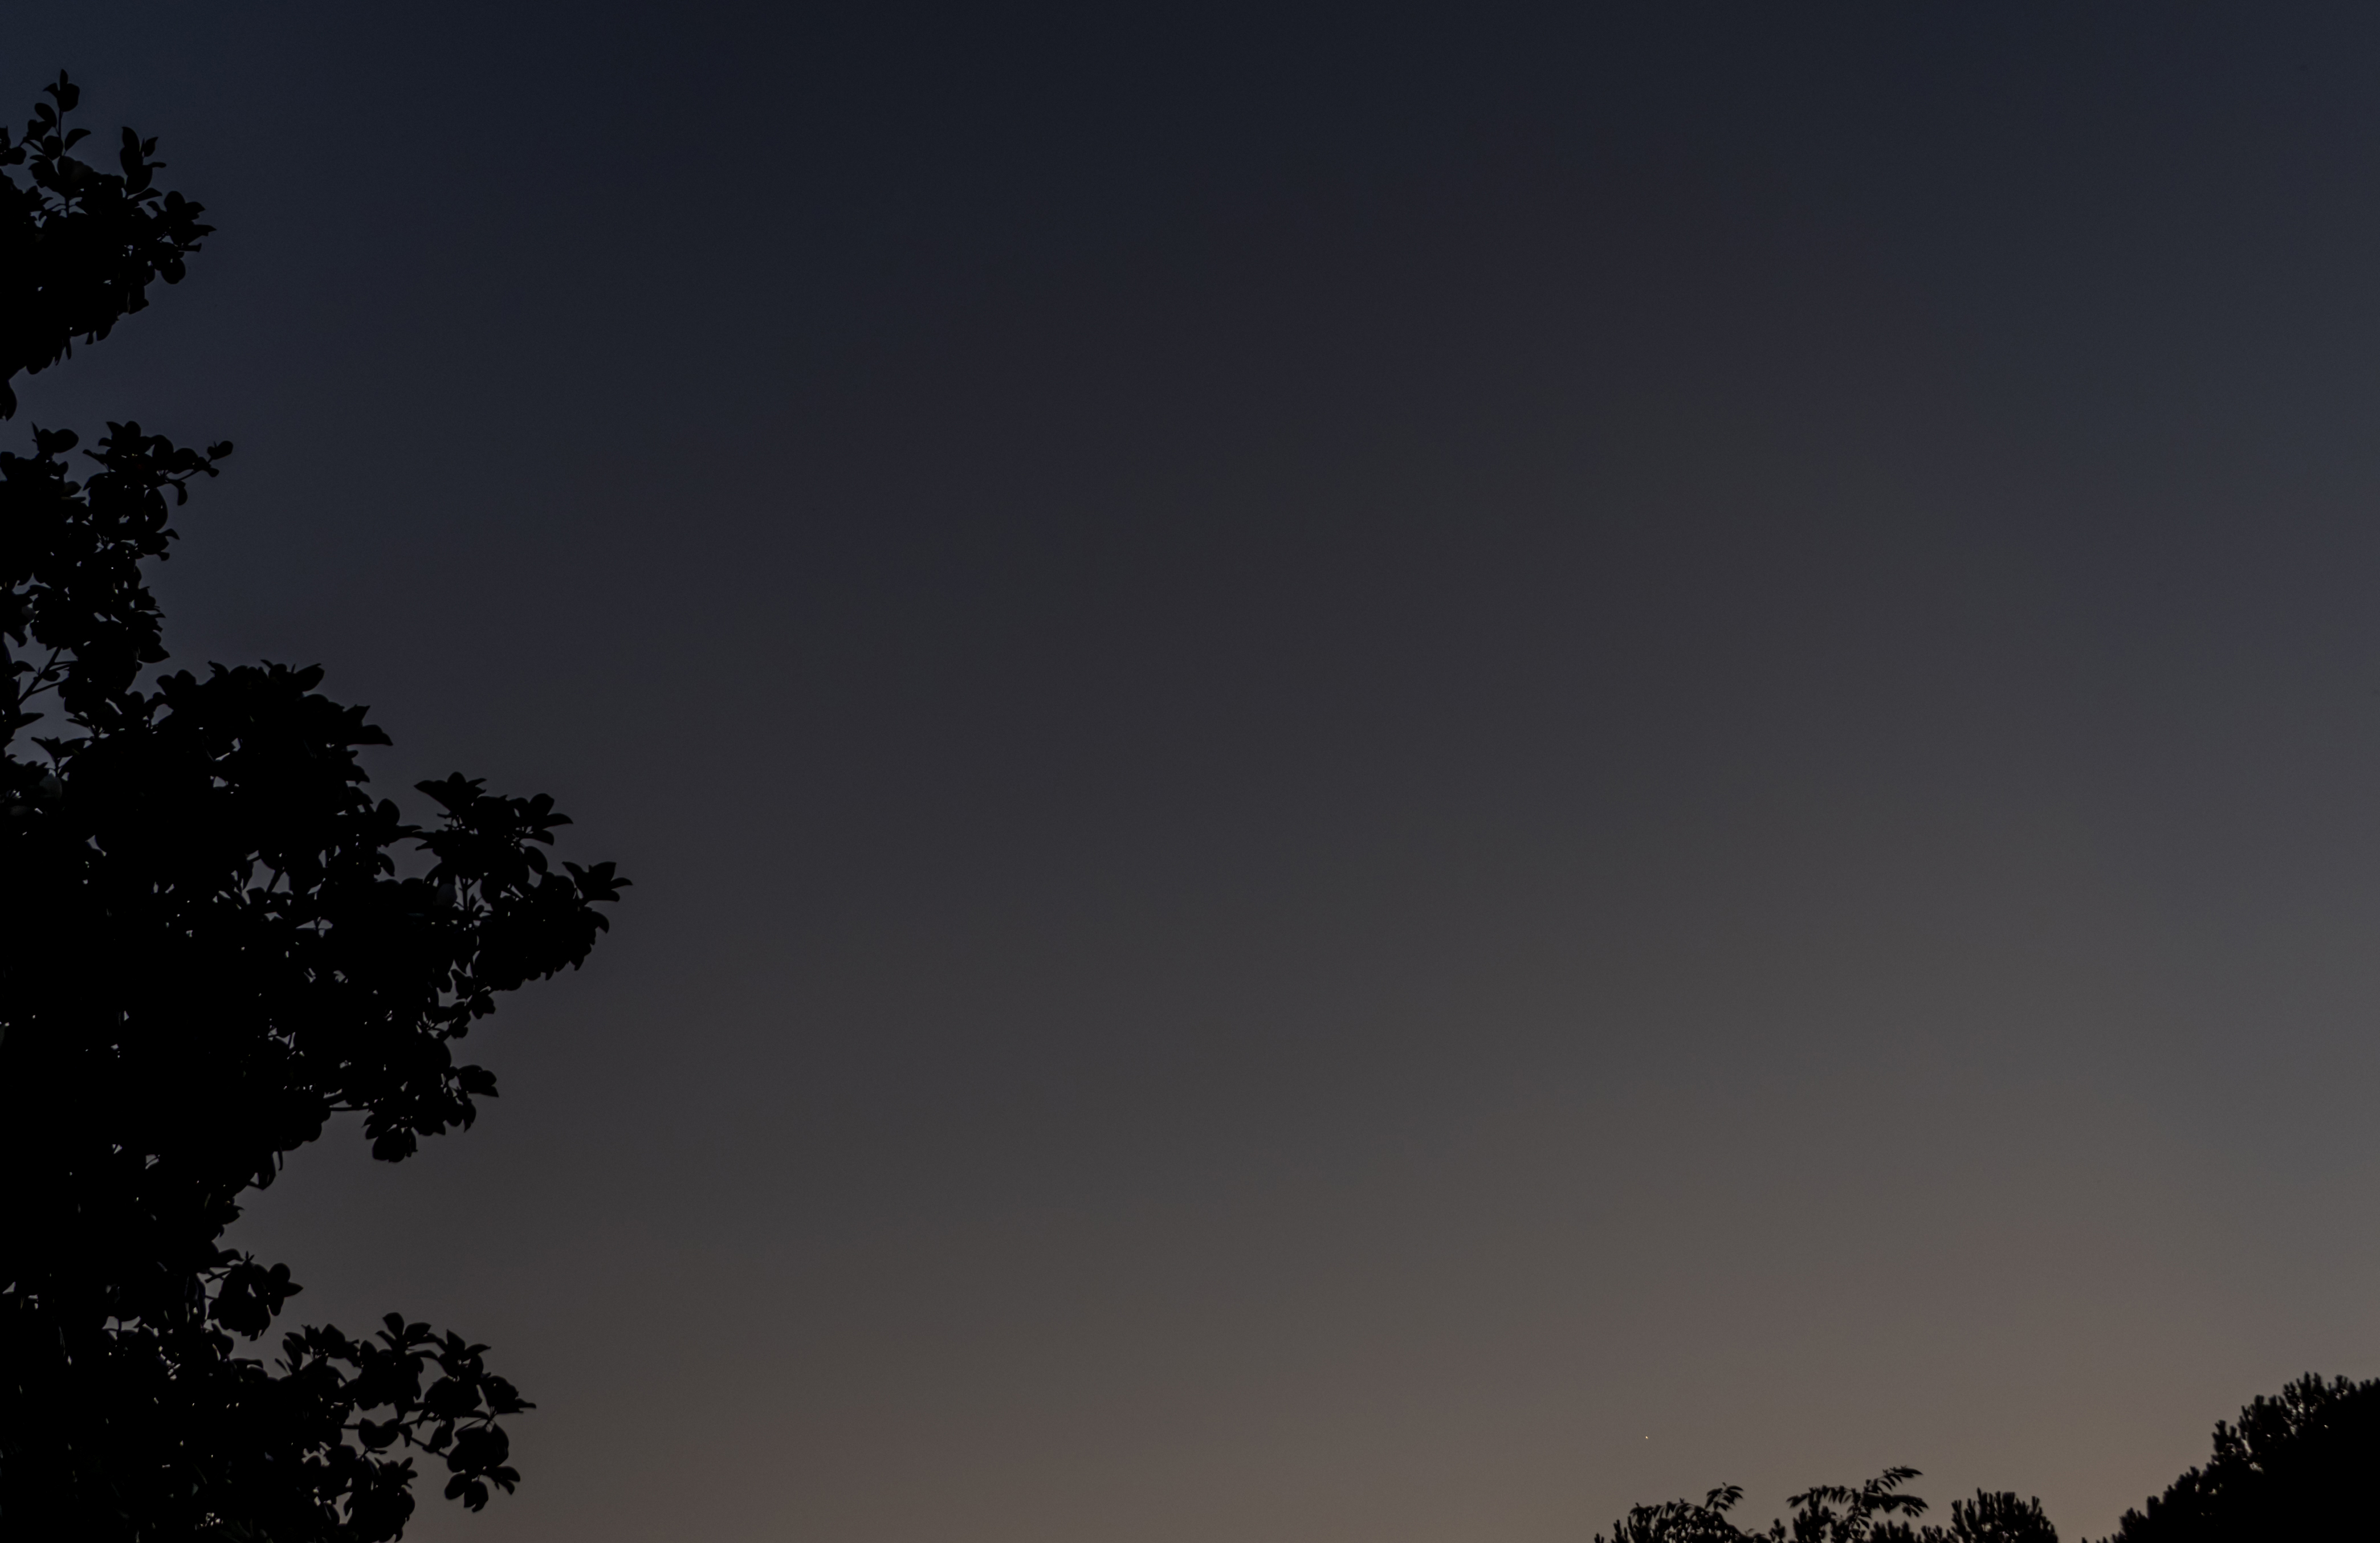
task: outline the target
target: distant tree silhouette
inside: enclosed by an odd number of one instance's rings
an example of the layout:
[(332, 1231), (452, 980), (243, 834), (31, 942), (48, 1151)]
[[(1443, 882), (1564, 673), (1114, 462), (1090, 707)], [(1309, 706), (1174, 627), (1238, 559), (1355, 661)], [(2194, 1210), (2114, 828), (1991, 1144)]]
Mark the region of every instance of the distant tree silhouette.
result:
[[(1728, 1514), (1742, 1499), (1742, 1487), (1730, 1486), (1709, 1491), (1701, 1504), (1680, 1499), (1656, 1506), (1635, 1506), (1625, 1518), (1615, 1522), (1609, 1543), (1730, 1543), (1755, 1537), (1738, 1528)], [(1596, 1543), (1608, 1543), (1599, 1533)]]
[[(31, 455), (0, 454), (0, 1170), (7, 1202), (0, 1243), (0, 1536), (11, 1539), (379, 1541), (398, 1537), (413, 1508), (414, 1455), (443, 1464), (445, 1494), (476, 1510), (516, 1480), (500, 1419), (529, 1407), (468, 1342), (393, 1315), (369, 1338), (312, 1326), (284, 1337), (277, 1366), (245, 1354), (298, 1289), (287, 1270), (220, 1245), (245, 1191), (270, 1184), (288, 1152), (320, 1136), (334, 1114), (359, 1113), (374, 1157), (399, 1160), (423, 1137), (469, 1124), (495, 1080), (452, 1050), (502, 993), (584, 960), (623, 884), (611, 866), (550, 865), (542, 850), (564, 820), (547, 797), (500, 797), (459, 775), (419, 785), (439, 812), (426, 828), (365, 794), (357, 748), (388, 742), (364, 712), (316, 694), (321, 670), (266, 665), (142, 678), (166, 657), (142, 563), (166, 555), (169, 511), (232, 450), (182, 448), (126, 420), (78, 457), (75, 433), (35, 428)], [(0, 141), (0, 418), (14, 414), (13, 377), (49, 367), (144, 306), (152, 281), (175, 282), (208, 231), (200, 205), (155, 186), (154, 141), (124, 130), (115, 172), (77, 160), (76, 87), (61, 74), (19, 139)]]
[(1952, 1501), (1949, 1527), (1912, 1527), (1906, 1519), (1924, 1514), (1928, 1502), (1900, 1490), (1919, 1471), (1895, 1466), (1857, 1488), (1823, 1485), (1787, 1498), (1794, 1511), (1791, 1521), (1774, 1520), (1766, 1531), (1753, 1534), (1737, 1527), (1730, 1514), (1743, 1494), (1740, 1485), (1711, 1490), (1700, 1503), (1679, 1499), (1658, 1506), (1637, 1506), (1614, 1525), (1609, 1543), (2057, 1543), (2057, 1534), (2036, 1500), (2020, 1500), (2013, 1493), (1978, 1491), (1973, 1500)]
[(2140, 1510), (2127, 1513), (2108, 1543), (2210, 1543), (2216, 1539), (2368, 1537), (2380, 1531), (2380, 1513), (2375, 1513), (2375, 1477), (2380, 1477), (2380, 1380), (2358, 1383), (2307, 1375), (2273, 1398), (2258, 1397), (2241, 1411), (2237, 1426), (2217, 1422), (2212, 1459), (2203, 1468), (2192, 1467)]
[[(2380, 1536), (2375, 1478), (2380, 1478), (2380, 1380), (2359, 1382), (2307, 1375), (2270, 1398), (2259, 1396), (2241, 1411), (2237, 1424), (2216, 1423), (2212, 1458), (2125, 1516), (2107, 1543), (2237, 1543), (2249, 1539), (2330, 1539)], [(1953, 1501), (1949, 1528), (1910, 1525), (1926, 1503), (1899, 1490), (1917, 1471), (1893, 1467), (1858, 1489), (1821, 1486), (1788, 1499), (1795, 1514), (1757, 1534), (1737, 1528), (1730, 1513), (1742, 1497), (1740, 1486), (1711, 1490), (1700, 1503), (1682, 1500), (1634, 1508), (1614, 1526), (1609, 1543), (2056, 1543), (2057, 1534), (2036, 1499), (2021, 1500), (2013, 1493), (1979, 1491), (1972, 1501)]]

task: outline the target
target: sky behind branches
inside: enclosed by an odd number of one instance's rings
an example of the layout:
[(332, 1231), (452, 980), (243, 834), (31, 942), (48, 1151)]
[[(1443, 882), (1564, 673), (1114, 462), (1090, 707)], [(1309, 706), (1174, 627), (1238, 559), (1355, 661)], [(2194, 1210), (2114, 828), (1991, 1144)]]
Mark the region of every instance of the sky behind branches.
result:
[(373, 764), (387, 789), (460, 769), (571, 811), (569, 857), (617, 858), (638, 884), (589, 969), (515, 1001), (471, 1043), (504, 1087), (477, 1129), (391, 1169), (338, 1137), (301, 1155), (242, 1231), (310, 1285), (292, 1312), (357, 1327), (395, 1307), (482, 1338), (540, 1409), (517, 1428), (523, 1490), (474, 1519), (427, 1506), (417, 1538), (1250, 1543), (1582, 1541), (1629, 1504), (1742, 1481), (1764, 1518), (1789, 1489), (1913, 1464), (1938, 1504), (1980, 1484), (2040, 1495), (2068, 1537), (2094, 1536), (2203, 1453), (2211, 1422), (2303, 1370), (2380, 1375), (2380, 15), (2346, 6), (981, 8), (93, 4), (10, 11), (5, 52), (21, 103), (66, 67), (99, 134), (136, 124), (220, 228), (186, 283), (65, 368), (20, 383), (26, 421), (238, 442), (160, 577), (178, 660), (319, 662), (396, 740)]

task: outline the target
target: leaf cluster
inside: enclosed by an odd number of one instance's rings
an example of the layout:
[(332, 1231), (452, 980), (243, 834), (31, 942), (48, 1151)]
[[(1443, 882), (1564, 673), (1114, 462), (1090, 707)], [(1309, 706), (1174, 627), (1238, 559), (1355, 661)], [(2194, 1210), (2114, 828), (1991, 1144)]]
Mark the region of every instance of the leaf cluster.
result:
[(205, 1312), (116, 1333), (66, 1332), (61, 1355), (40, 1355), (18, 1337), (9, 1343), (10, 1402), (34, 1401), (48, 1421), (79, 1439), (12, 1445), (6, 1461), (65, 1464), (66, 1471), (6, 1475), (4, 1489), (13, 1537), (333, 1539), (379, 1543), (400, 1537), (414, 1510), (415, 1452), (446, 1468), (445, 1495), (475, 1510), (517, 1483), (506, 1433), (496, 1421), (531, 1407), (505, 1379), (486, 1370), (482, 1347), (391, 1314), (379, 1334), (353, 1340), (333, 1328), (312, 1327), (286, 1335), (275, 1367), (236, 1353), (233, 1333), (261, 1332), (281, 1299), (295, 1291), (284, 1265), (266, 1270), (249, 1257), (226, 1255), (212, 1277), (215, 1290)]
[(145, 309), (150, 282), (179, 283), (188, 259), (212, 228), (200, 222), (203, 206), (156, 186), (156, 140), (124, 128), (114, 172), (91, 164), (72, 153), (90, 131), (65, 124), (79, 103), (80, 91), (63, 71), (36, 105), (19, 136), (0, 129), (0, 166), (25, 169), (25, 179), (9, 176), (0, 193), (0, 267), (10, 278), (6, 306), (0, 306), (0, 418), (13, 417), (17, 399), (7, 383), (19, 371), (37, 372), (70, 355), (74, 341), (104, 339), (121, 316)]
[[(465, 1340), (395, 1318), (367, 1340), (314, 1326), (286, 1336), (276, 1367), (245, 1354), (299, 1290), (286, 1269), (221, 1246), (240, 1201), (339, 1114), (358, 1114), (376, 1158), (399, 1160), (426, 1137), (471, 1124), (496, 1079), (455, 1050), (503, 994), (584, 961), (626, 882), (612, 867), (550, 860), (562, 816), (548, 796), (503, 796), (459, 774), (418, 786), (436, 812), (420, 825), (368, 792), (359, 750), (389, 742), (363, 710), (322, 695), (322, 670), (272, 664), (166, 673), (160, 611), (143, 573), (176, 536), (167, 521), (232, 446), (188, 449), (125, 420), (84, 451), (73, 431), (35, 428), (30, 454), (0, 453), (0, 1166), (8, 1180), (11, 1226), (0, 1233), (0, 1521), (13, 1537), (382, 1541), (404, 1527), (418, 1456), (444, 1464), (448, 1495), (475, 1509), (516, 1480), (501, 1419), (529, 1407)], [(153, 188), (153, 143), (127, 133), (122, 176), (75, 169), (72, 85), (62, 77), (22, 140), (5, 143), (0, 219), (0, 378), (62, 358), (68, 335), (100, 336), (204, 234), (195, 204)]]

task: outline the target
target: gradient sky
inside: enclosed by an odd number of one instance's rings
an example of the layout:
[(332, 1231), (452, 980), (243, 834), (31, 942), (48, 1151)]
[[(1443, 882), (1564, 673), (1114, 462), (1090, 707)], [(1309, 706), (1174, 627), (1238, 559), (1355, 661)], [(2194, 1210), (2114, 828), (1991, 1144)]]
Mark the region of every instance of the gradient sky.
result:
[(524, 1488), (476, 1519), (427, 1500), (423, 1543), (1582, 1543), (1628, 1505), (1741, 1481), (1763, 1521), (1791, 1488), (1913, 1464), (1937, 1504), (1980, 1485), (2037, 1494), (2073, 1540), (2203, 1457), (2212, 1422), (2301, 1371), (2380, 1373), (2380, 11), (2367, 6), (1767, 5), (1488, 9), (159, 4), (8, 6), (10, 112), (63, 65), (101, 136), (135, 123), (220, 227), (186, 284), (69, 366), (21, 386), (30, 420), (91, 429), (110, 416), (239, 452), (191, 505), (162, 584), (178, 658), (320, 662), (396, 739), (373, 763), (388, 789), (459, 768), (573, 812), (569, 857), (617, 858), (638, 884), (589, 969), (516, 999), (473, 1041), (504, 1087), (477, 1129), (392, 1169), (335, 1133), (255, 1204), (238, 1240), (297, 1267), (299, 1317), (359, 1326), (395, 1307), (484, 1339), (540, 1409), (516, 1431)]

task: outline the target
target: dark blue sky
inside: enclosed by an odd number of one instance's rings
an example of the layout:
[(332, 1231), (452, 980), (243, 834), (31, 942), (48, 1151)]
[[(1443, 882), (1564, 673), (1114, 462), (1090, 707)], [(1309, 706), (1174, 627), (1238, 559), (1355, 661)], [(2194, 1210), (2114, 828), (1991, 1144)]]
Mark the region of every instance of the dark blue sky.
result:
[(1743, 1481), (1753, 1506), (1907, 1462), (1938, 1502), (1980, 1484), (2039, 1494), (2069, 1537), (2092, 1536), (2203, 1453), (2210, 1423), (2301, 1370), (2377, 1374), (2380, 787), (2380, 18), (2359, 6), (1976, 6), (1102, 9), (81, 5), (12, 16), (6, 55), (24, 102), (61, 65), (85, 83), (85, 122), (137, 124), (220, 227), (188, 282), (67, 367), (19, 385), (30, 420), (90, 428), (111, 417), (240, 450), (190, 508), (162, 586), (181, 659), (317, 661), (395, 736), (388, 784), (461, 768), (576, 814), (572, 856), (617, 857), (638, 886), (589, 969), (509, 1005), (485, 1033), (505, 1095), (476, 1130), (390, 1170), (337, 1138), (303, 1156), (244, 1225), (310, 1284), (296, 1309), (355, 1325), (395, 1306), (487, 1339), (540, 1409), (518, 1432), (525, 1488), (479, 1518), (425, 1517), (420, 1538), (1364, 1543), (1583, 1539), (1628, 1504)]

